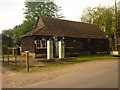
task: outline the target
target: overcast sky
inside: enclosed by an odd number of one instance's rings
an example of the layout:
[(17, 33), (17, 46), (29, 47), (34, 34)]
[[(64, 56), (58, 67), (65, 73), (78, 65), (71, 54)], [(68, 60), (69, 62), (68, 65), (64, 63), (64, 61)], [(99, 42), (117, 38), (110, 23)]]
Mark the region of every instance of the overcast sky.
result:
[[(7, 29), (13, 28), (13, 27), (22, 23), (24, 19), (24, 14), (23, 14), (24, 12), (23, 7), (24, 9), (24, 4), (25, 0), (0, 0), (0, 32), (1, 34), (2, 30)], [(55, 0), (56, 4), (62, 7), (62, 9), (60, 13), (62, 13), (65, 18), (63, 19), (75, 21), (80, 21), (80, 18), (84, 9), (88, 7), (93, 7), (101, 5), (102, 6), (110, 6), (114, 5), (114, 1), (116, 0)], [(120, 1), (120, 0), (117, 0), (117, 2)]]

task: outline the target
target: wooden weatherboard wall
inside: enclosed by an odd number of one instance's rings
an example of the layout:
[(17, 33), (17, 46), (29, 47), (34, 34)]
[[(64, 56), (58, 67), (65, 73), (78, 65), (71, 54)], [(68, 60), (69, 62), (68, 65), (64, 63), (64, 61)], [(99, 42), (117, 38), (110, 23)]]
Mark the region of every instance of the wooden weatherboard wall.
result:
[(32, 37), (28, 37), (22, 38), (21, 43), (21, 48), (23, 52), (26, 51), (30, 51), (28, 52), (34, 53), (35, 51), (35, 46), (34, 41), (35, 37), (31, 36)]

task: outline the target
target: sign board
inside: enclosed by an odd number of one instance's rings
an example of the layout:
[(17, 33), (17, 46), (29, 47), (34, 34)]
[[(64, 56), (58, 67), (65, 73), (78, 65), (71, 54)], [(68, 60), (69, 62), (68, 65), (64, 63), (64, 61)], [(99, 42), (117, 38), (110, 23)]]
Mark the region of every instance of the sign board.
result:
[(65, 48), (64, 41), (59, 41), (59, 59), (64, 59), (65, 57)]
[(49, 40), (47, 42), (47, 59), (50, 59), (48, 60), (53, 59), (53, 41)]

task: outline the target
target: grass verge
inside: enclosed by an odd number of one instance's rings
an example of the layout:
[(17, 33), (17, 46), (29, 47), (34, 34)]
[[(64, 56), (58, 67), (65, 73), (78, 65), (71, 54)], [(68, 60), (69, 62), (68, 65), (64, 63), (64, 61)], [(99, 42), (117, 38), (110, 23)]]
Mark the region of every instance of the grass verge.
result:
[[(30, 67), (30, 72), (41, 71), (48, 71), (55, 67), (60, 67), (72, 64), (80, 63), (88, 61), (103, 60), (115, 60), (116, 59), (117, 61), (118, 57), (108, 56), (82, 56), (80, 57), (76, 57), (73, 59), (68, 59), (59, 61), (51, 62), (44, 62), (44, 64), (45, 65), (41, 66)], [(2, 66), (7, 68), (13, 71), (18, 72), (26, 72), (26, 68), (24, 67), (17, 66), (17, 67), (9, 65), (5, 63), (3, 63)]]
[[(15, 56), (11, 54), (10, 53), (9, 58), (11, 58), (15, 57)], [(26, 56), (19, 55), (15, 55), (18, 57), (24, 57)], [(8, 56), (9, 55), (4, 55), (4, 58), (7, 58)], [(1, 59), (3, 57), (1, 56), (0, 56)]]

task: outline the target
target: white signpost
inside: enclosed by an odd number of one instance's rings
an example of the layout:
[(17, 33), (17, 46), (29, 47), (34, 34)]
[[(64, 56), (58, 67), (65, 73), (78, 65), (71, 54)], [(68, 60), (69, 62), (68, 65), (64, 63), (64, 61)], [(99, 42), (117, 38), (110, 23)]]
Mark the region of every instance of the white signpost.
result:
[(47, 59), (49, 60), (53, 59), (53, 41), (49, 40), (47, 42)]
[(59, 59), (64, 59), (65, 57), (65, 48), (64, 41), (59, 41)]

